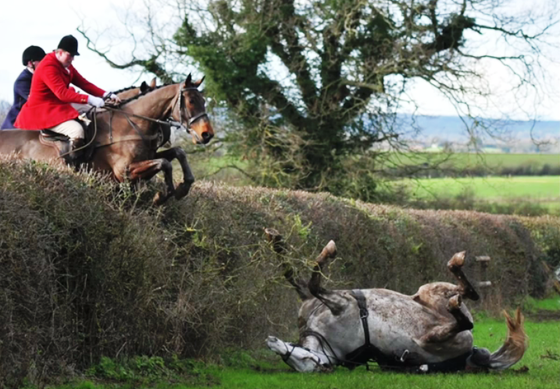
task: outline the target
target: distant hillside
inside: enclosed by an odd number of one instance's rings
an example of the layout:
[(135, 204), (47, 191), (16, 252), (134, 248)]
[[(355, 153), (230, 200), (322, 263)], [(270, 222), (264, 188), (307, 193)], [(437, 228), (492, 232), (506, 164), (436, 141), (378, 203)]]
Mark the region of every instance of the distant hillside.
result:
[[(462, 140), (466, 139), (466, 133), (465, 124), (459, 117), (445, 116), (419, 116), (414, 118), (414, 122), (416, 126), (422, 129), (421, 135), (445, 138), (449, 140)], [(501, 122), (497, 121), (489, 122), (496, 127), (496, 130), (506, 135), (525, 137), (530, 137), (532, 131), (534, 136), (545, 137), (560, 137), (560, 121), (541, 121), (537, 122), (529, 121), (521, 121)], [(403, 116), (410, 125), (413, 121), (411, 116)]]
[[(484, 123), (491, 126), (494, 137), (484, 136), (481, 140), (484, 146), (496, 147), (506, 152), (549, 152), (556, 153), (560, 152), (560, 121), (493, 121), (489, 119), (483, 119)], [(466, 123), (459, 117), (445, 116), (423, 116), (399, 115), (399, 124), (409, 138), (423, 142), (425, 146), (444, 143), (463, 144), (467, 142), (469, 138), (465, 123), (472, 125), (472, 120), (466, 120)]]

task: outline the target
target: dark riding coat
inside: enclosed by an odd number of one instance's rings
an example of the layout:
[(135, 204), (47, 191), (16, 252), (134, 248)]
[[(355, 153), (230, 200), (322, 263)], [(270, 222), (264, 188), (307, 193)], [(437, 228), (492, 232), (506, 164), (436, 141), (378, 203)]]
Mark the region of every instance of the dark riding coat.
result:
[(72, 65), (65, 69), (53, 52), (44, 57), (36, 69), (31, 84), (31, 89), (28, 101), (22, 108), (15, 122), (15, 127), (30, 130), (38, 130), (51, 128), (69, 120), (76, 119), (79, 115), (78, 111), (72, 107), (70, 103), (87, 104), (88, 95), (78, 93), (68, 85), (72, 83), (92, 95), (102, 97), (106, 91), (99, 88), (82, 77)]
[(13, 104), (10, 109), (0, 129), (13, 129), (17, 117), (28, 98), (31, 86), (31, 81), (34, 74), (26, 68), (20, 74), (16, 80), (14, 84), (14, 95)]

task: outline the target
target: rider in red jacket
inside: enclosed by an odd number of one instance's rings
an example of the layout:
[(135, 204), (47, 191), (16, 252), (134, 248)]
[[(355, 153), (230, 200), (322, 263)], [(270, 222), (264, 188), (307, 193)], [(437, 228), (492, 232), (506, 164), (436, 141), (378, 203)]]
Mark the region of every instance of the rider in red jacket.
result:
[[(78, 50), (78, 43), (75, 37), (70, 35), (63, 37), (55, 51), (45, 56), (36, 69), (32, 80), (29, 98), (19, 114), (15, 123), (15, 127), (28, 130), (39, 130), (46, 129), (66, 135), (71, 139), (73, 149), (81, 146), (84, 142), (84, 131), (82, 125), (76, 120), (80, 113), (72, 107), (71, 103), (88, 104), (98, 107), (104, 107), (103, 97), (108, 97), (120, 103), (117, 96), (99, 88), (82, 77), (72, 65), (75, 56), (79, 55)], [(77, 93), (69, 84), (74, 84), (91, 95)]]

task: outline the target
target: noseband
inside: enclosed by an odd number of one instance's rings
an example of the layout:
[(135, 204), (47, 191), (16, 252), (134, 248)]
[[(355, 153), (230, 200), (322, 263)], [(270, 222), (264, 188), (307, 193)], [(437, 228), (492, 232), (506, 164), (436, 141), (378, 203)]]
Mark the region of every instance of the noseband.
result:
[(287, 352), (283, 355), (281, 357), (284, 362), (287, 363), (296, 347), (298, 347), (298, 346), (294, 344), (290, 344), (292, 347), (291, 351), (287, 346)]

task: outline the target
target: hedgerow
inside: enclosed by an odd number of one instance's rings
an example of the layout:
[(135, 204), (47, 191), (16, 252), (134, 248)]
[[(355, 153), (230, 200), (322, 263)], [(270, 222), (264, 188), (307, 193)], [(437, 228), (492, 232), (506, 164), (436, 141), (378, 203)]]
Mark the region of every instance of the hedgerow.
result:
[[(301, 191), (284, 191), (250, 187), (233, 187), (197, 181), (188, 197), (180, 201), (172, 200), (162, 208), (153, 207), (150, 200), (160, 185), (156, 183), (136, 188), (112, 183), (108, 178), (85, 172), (77, 174), (63, 168), (6, 159), (0, 162), (0, 383), (6, 386), (17, 386), (25, 379), (39, 383), (45, 378), (82, 372), (105, 357), (116, 359), (145, 355), (166, 358), (210, 358), (225, 347), (258, 348), (267, 334), (295, 337), (297, 298), (282, 277), (282, 263), (289, 262), (300, 276), (308, 277), (313, 258), (330, 239), (336, 240), (339, 255), (326, 272), (328, 287), (385, 287), (412, 294), (423, 282), (453, 280), (446, 268), (446, 261), (457, 251), (468, 250), (466, 273), (474, 282), (483, 280), (474, 256), (487, 255), (492, 258), (486, 276), (493, 284), (481, 305), (494, 310), (509, 305), (530, 294), (537, 297), (547, 293), (545, 274), (539, 265), (550, 250), (553, 233), (558, 232), (559, 218), (533, 219), (462, 211), (421, 211), (341, 199), (325, 193), (313, 194)], [(264, 239), (263, 227), (274, 227), (284, 235), (290, 249), (282, 259), (277, 257)]]

